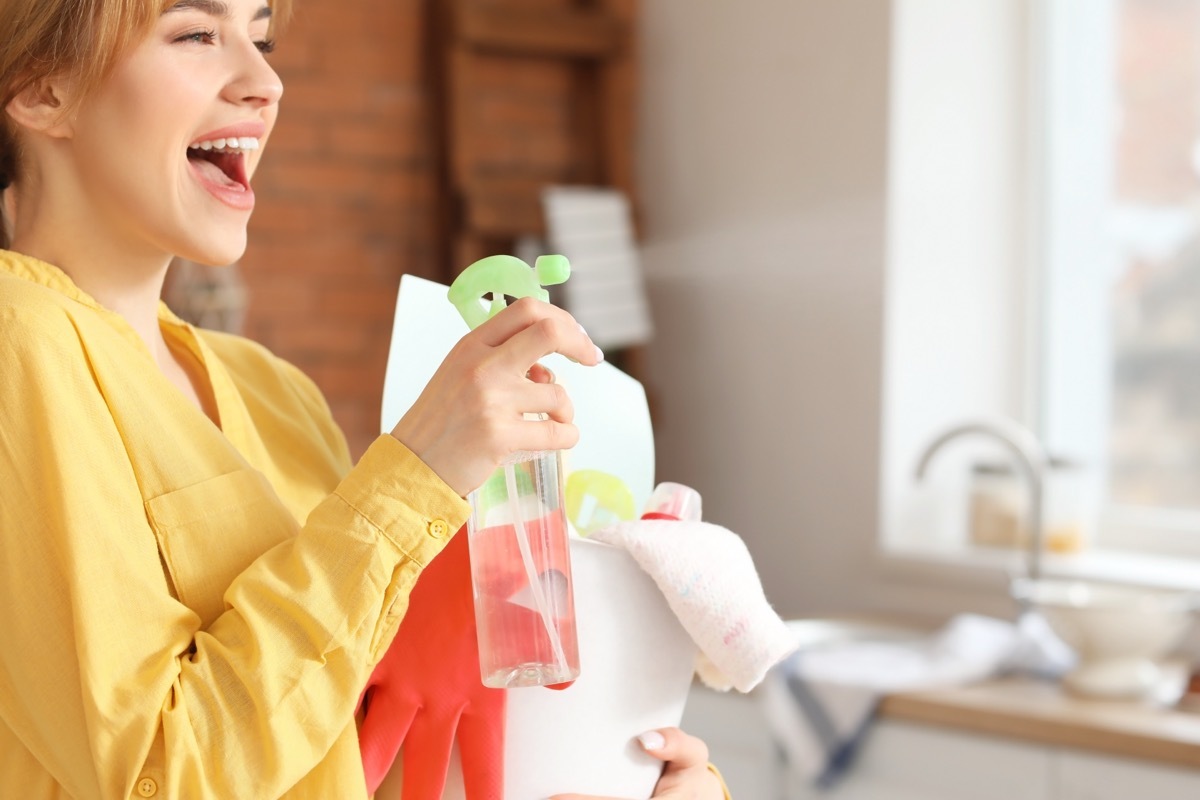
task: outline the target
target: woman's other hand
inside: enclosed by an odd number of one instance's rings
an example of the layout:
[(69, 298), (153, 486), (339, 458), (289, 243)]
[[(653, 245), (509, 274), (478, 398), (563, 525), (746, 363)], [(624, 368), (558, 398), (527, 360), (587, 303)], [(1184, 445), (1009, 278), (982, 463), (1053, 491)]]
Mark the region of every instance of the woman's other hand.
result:
[[(723, 800), (726, 796), (721, 780), (708, 767), (708, 747), (702, 740), (687, 734), (677, 728), (666, 728), (644, 734), (639, 739), (644, 749), (650, 754), (665, 761), (666, 765), (653, 793), (654, 800)], [(553, 796), (550, 800), (618, 800), (614, 798), (603, 798), (573, 794)]]
[[(578, 432), (573, 423), (573, 407), (564, 389), (548, 379), (543, 369), (532, 369), (539, 359), (556, 352), (589, 366), (603, 361), (603, 355), (570, 314), (550, 304), (527, 298), (517, 301), (467, 335), (450, 352), (410, 410), (391, 432), (462, 497), (479, 486), (503, 461), (515, 452), (568, 449), (578, 441)], [(525, 420), (524, 413), (546, 414), (545, 421)]]

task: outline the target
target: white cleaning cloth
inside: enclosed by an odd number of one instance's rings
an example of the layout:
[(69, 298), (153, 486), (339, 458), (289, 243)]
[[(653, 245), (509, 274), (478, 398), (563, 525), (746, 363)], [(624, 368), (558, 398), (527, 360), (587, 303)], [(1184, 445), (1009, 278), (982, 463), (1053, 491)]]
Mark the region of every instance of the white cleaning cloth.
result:
[(1071, 655), (1036, 615), (1025, 614), (1017, 625), (993, 618), (965, 614), (956, 617), (935, 635), (892, 641), (853, 640), (818, 644), (801, 649), (769, 673), (761, 697), (770, 732), (785, 761), (786, 779), (798, 785), (814, 784), (828, 788), (847, 771), (884, 695), (895, 692), (960, 686), (987, 679), (1003, 671), (1015, 669), (1053, 675), (1069, 666)]
[(646, 520), (616, 524), (592, 533), (589, 538), (624, 548), (656, 583), (677, 618), (699, 648), (696, 670), (703, 683), (722, 692), (732, 687), (746, 693), (761, 682), (769, 669), (795, 650), (799, 641), (768, 603), (750, 554), (739, 535), (711, 523), (662, 520)]

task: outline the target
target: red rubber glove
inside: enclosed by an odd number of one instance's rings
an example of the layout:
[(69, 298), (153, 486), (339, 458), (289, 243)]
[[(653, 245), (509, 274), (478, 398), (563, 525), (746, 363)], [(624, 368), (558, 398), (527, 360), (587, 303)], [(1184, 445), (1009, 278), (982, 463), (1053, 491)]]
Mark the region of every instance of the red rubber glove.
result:
[(503, 793), (505, 691), (483, 686), (481, 679), (466, 530), (459, 531), (419, 578), (411, 594), (409, 607), (395, 638), (369, 680), (362, 699), (365, 715), (359, 734), (368, 791), (376, 792), (403, 745), (404, 759), (402, 794), (404, 800), (441, 800), (453, 742), (459, 743), (466, 796), (472, 800), (501, 800)]

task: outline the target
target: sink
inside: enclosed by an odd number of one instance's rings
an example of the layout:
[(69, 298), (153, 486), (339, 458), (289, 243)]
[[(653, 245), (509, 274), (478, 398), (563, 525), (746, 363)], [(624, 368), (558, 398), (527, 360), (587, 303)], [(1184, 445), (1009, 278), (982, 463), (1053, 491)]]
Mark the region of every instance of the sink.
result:
[(1163, 678), (1164, 662), (1180, 644), (1191, 626), (1198, 596), (1189, 592), (1162, 590), (1090, 581), (1044, 578), (1039, 580), (1017, 579), (1011, 585), (1014, 597), (1042, 616), (1057, 635), (1077, 652), (1078, 664), (1064, 678), (1064, 686), (1070, 691), (1087, 696), (1109, 698), (1146, 698), (1153, 694)]

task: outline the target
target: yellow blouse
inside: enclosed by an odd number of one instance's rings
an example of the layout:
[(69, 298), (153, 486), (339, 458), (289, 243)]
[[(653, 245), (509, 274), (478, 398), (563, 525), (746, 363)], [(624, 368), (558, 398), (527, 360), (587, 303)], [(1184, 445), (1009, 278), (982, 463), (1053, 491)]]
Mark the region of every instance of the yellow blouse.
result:
[(245, 339), (192, 329), (162, 307), (159, 321), (172, 346), (185, 348), (204, 365), (221, 423), (219, 428), (161, 375), (142, 342), (120, 316), (99, 306), (55, 266), (0, 250), (0, 798), (219, 798), (229, 800), (366, 798), (353, 714), (360, 689), (395, 632), (415, 579), (470, 513), (465, 502), (396, 439), (382, 435), (355, 466), (319, 392), (298, 370)]

